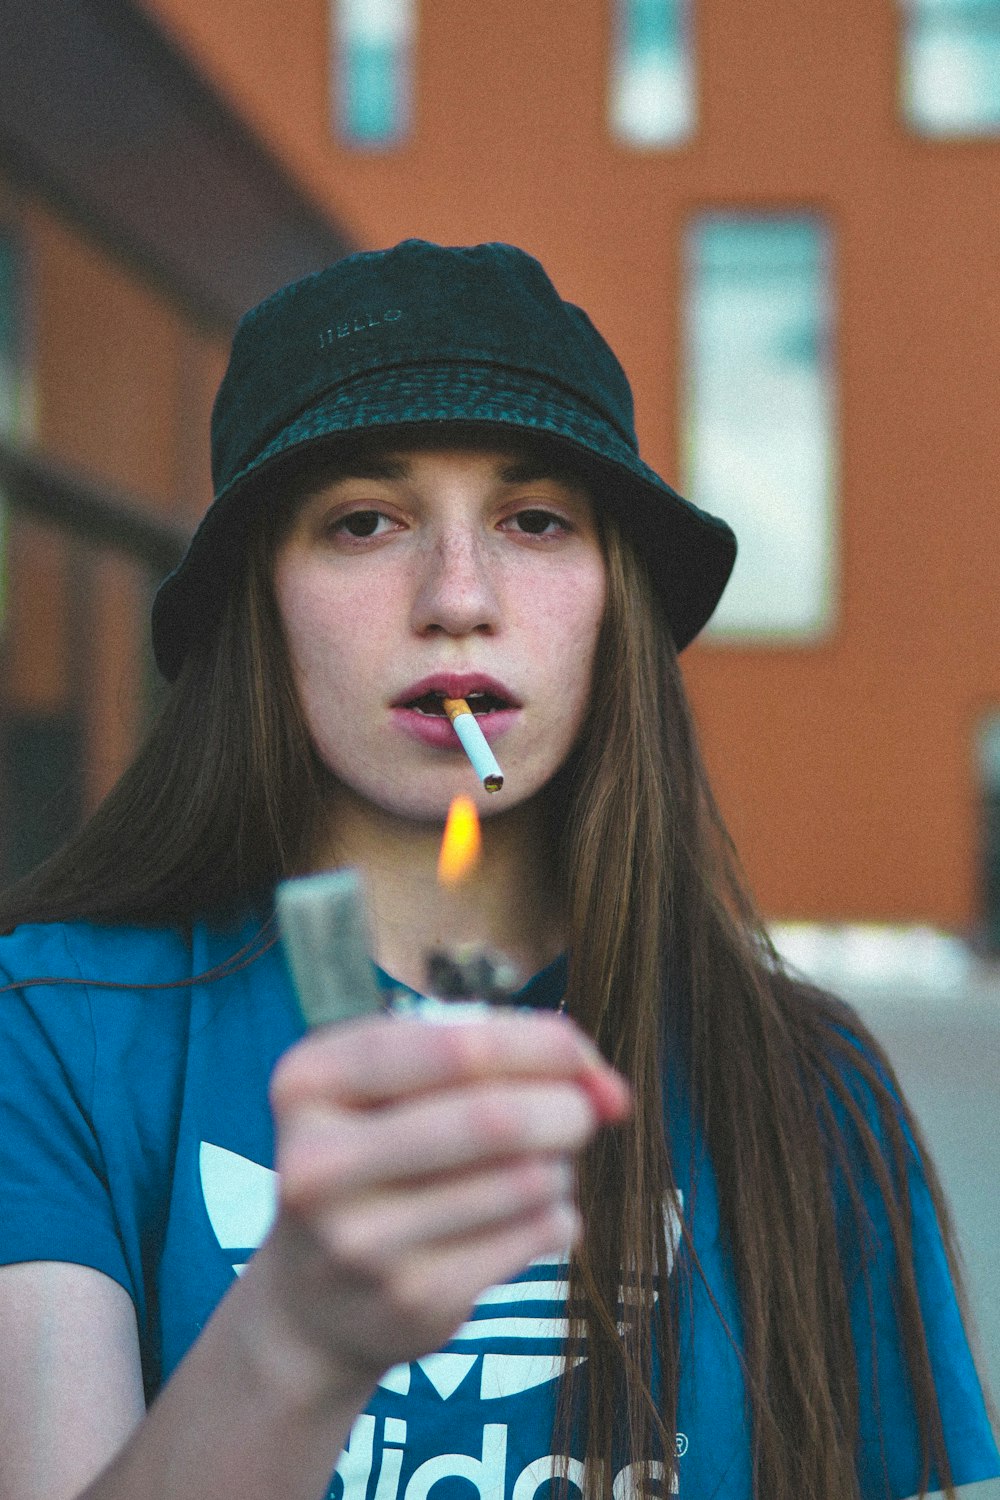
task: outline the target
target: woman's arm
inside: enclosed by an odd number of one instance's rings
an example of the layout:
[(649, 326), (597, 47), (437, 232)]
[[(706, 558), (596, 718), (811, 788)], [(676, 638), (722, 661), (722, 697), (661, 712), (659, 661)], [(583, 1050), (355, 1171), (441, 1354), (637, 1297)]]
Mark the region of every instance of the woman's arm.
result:
[[(559, 1018), (501, 1014), (480, 1023), (442, 1026), (380, 1018), (311, 1037), (285, 1055), (274, 1080), (280, 1202), (275, 1227), (146, 1416), (142, 1419), (136, 1329), (125, 1292), (95, 1271), (35, 1264), (0, 1274), (0, 1380), (3, 1386), (0, 1500), (220, 1500), (320, 1500), (355, 1419), (386, 1368), (439, 1348), (467, 1316), (477, 1295), (540, 1255), (564, 1249), (578, 1230), (571, 1161), (601, 1123), (621, 1118), (627, 1107), (624, 1087), (578, 1030)], [(19, 1308), (18, 1280), (31, 1287), (35, 1313)], [(8, 1449), (12, 1421), (19, 1431)]]
[(69, 1500), (114, 1457), (145, 1412), (134, 1304), (123, 1288), (102, 1273), (87, 1267), (55, 1262), (33, 1262), (0, 1267), (0, 1497), (4, 1500)]

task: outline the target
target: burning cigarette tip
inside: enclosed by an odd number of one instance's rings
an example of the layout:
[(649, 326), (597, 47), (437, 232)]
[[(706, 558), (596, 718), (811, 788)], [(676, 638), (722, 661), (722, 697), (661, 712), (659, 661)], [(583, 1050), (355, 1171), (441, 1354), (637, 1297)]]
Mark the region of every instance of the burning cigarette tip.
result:
[(443, 706), (476, 774), (487, 792), (496, 792), (502, 788), (504, 780), (503, 774), (483, 733), (467, 702), (463, 699), (452, 699), (444, 698)]

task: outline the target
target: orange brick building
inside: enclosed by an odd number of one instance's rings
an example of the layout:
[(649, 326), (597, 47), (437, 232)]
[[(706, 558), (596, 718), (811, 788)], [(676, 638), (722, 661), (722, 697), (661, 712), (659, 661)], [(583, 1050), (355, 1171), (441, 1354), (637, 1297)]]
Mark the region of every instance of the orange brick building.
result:
[[(684, 138), (659, 147), (628, 144), (608, 128), (608, 98), (614, 39), (612, 0), (492, 7), (447, 0), (419, 6), (412, 52), (412, 112), (407, 134), (382, 150), (349, 145), (332, 126), (330, 1), (148, 0), (144, 12), (206, 87), (265, 149), (272, 167), (346, 246), (381, 246), (413, 234), (453, 243), (505, 238), (539, 255), (564, 295), (586, 307), (631, 372), (645, 457), (684, 487), (691, 288), (687, 250), (692, 226), (706, 213), (815, 216), (830, 240), (828, 385), (834, 446), (829, 608), (822, 629), (793, 638), (715, 637), (689, 650), (685, 666), (720, 799), (765, 912), (780, 918), (927, 920), (968, 931), (983, 924), (985, 812), (978, 738), (1000, 706), (1000, 558), (996, 471), (1000, 364), (1000, 140), (994, 132), (938, 137), (908, 125), (898, 103), (904, 11), (888, 1), (807, 6), (788, 0), (750, 8), (693, 0), (689, 15), (696, 118)], [(0, 224), (23, 249), (21, 300), (28, 330), (19, 431), (45, 456), (106, 483), (176, 529), (189, 526), (207, 498), (207, 411), (224, 355), (227, 308), (197, 305), (145, 255), (120, 255), (67, 197), (0, 153)], [(111, 552), (90, 563), (85, 694), (70, 685), (75, 653), (69, 558), (76, 545), (27, 516), (11, 531), (3, 690), (8, 713), (33, 707), (56, 717), (75, 693), (85, 803), (109, 784), (139, 731), (142, 610), (146, 589)]]

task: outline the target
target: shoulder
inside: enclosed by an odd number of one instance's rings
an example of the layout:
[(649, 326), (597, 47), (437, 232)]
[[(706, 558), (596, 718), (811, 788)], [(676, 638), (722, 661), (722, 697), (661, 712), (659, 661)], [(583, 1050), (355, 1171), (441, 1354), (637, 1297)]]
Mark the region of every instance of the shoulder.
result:
[[(8, 1057), (19, 1060), (21, 1079), (67, 1071), (77, 1082), (80, 1097), (91, 1097), (100, 1052), (126, 1052), (139, 1040), (152, 1042), (154, 1033), (178, 1034), (183, 1028), (191, 970), (191, 940), (176, 930), (70, 922), (25, 924), (0, 938), (0, 1037)], [(162, 1002), (154, 1007), (149, 1002), (154, 995)], [(173, 993), (176, 1003), (161, 1003)]]
[(853, 1007), (838, 997), (785, 975), (777, 980), (777, 989), (793, 1035), (795, 1050), (802, 1073), (820, 1087), (838, 1119), (862, 1129), (865, 1123), (880, 1131), (897, 1123), (906, 1127), (910, 1113), (889, 1056)]
[[(81, 921), (22, 925), (0, 939), (0, 995), (8, 1002), (0, 1008), (0, 1024), (7, 1030), (25, 1015), (53, 1036), (67, 1028), (77, 1036), (87, 1025), (103, 1036), (120, 1039), (146, 1030), (176, 1032), (193, 1008), (230, 991), (233, 984), (251, 992), (281, 964), (270, 951), (277, 945), (272, 921), (255, 911), (227, 921), (195, 921), (190, 927), (114, 925)], [(270, 962), (258, 963), (267, 954)]]
[(843, 1001), (799, 985), (795, 1002), (807, 1018), (808, 1038), (802, 1045), (803, 1066), (812, 1076), (810, 1095), (824, 1141), (842, 1256), (848, 1280), (874, 1265), (893, 1276), (909, 1267), (949, 1282), (954, 1269), (950, 1217), (932, 1157), (887, 1053), (854, 1010)]
[(191, 937), (176, 928), (144, 928), (128, 926), (107, 926), (84, 922), (25, 924), (0, 937), (0, 968), (8, 985), (33, 987), (46, 981), (138, 984), (166, 973), (179, 973), (190, 963)]
[(828, 1149), (840, 1257), (856, 1362), (860, 1419), (859, 1466), (862, 1495), (910, 1495), (921, 1489), (921, 1430), (935, 1401), (955, 1483), (968, 1483), (997, 1473), (997, 1455), (964, 1324), (964, 1303), (950, 1217), (933, 1161), (886, 1052), (851, 1007), (828, 995), (790, 982), (789, 1001), (801, 1024), (804, 1067), (813, 1071), (818, 1113)]
[(854, 1269), (879, 1253), (900, 1251), (899, 1232), (905, 1241), (913, 1222), (937, 1229), (937, 1221), (947, 1217), (937, 1177), (920, 1130), (886, 1051), (850, 1004), (796, 979), (778, 975), (775, 986), (787, 1019), (806, 1110), (820, 1136), (827, 1165), (827, 1180), (847, 1267)]

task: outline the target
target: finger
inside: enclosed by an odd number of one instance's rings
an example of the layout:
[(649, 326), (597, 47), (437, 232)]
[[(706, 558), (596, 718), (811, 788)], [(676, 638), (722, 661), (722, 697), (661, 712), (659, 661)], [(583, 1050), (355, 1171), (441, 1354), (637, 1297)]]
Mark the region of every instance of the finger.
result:
[(558, 1016), (499, 1011), (479, 1019), (432, 1026), (417, 1019), (380, 1017), (314, 1033), (289, 1051), (279, 1063), (272, 1081), (272, 1101), (276, 1112), (310, 1098), (323, 1098), (357, 1107), (381, 1104), (390, 1099), (490, 1077), (581, 1077), (592, 1088), (601, 1109), (615, 1108), (623, 1087), (593, 1044), (574, 1024)]
[[(567, 1260), (583, 1229), (575, 1206), (561, 1202), (527, 1211), (523, 1216), (443, 1241), (429, 1241), (425, 1247), (380, 1264), (370, 1259), (356, 1269), (330, 1264), (320, 1271), (315, 1263), (305, 1277), (314, 1289), (309, 1305), (325, 1339), (337, 1348), (339, 1358), (374, 1373), (402, 1360), (412, 1359), (444, 1345), (468, 1318), (478, 1297), (489, 1287), (502, 1284), (540, 1257)], [(332, 1307), (328, 1288), (331, 1271), (337, 1289)]]
[(583, 1229), (579, 1211), (571, 1204), (562, 1202), (527, 1213), (522, 1219), (449, 1241), (431, 1244), (423, 1254), (411, 1254), (395, 1282), (394, 1297), (402, 1307), (417, 1309), (441, 1303), (445, 1288), (450, 1301), (464, 1316), (486, 1289), (507, 1282), (540, 1257), (567, 1260)]
[(573, 1082), (528, 1083), (515, 1081), (441, 1091), (393, 1106), (361, 1113), (313, 1106), (290, 1117), (279, 1137), (278, 1170), (284, 1202), (300, 1212), (314, 1211), (323, 1201), (342, 1201), (350, 1194), (389, 1184), (428, 1179), (490, 1162), (577, 1151), (591, 1138), (600, 1123), (586, 1092)]
[(455, 1240), (514, 1226), (545, 1211), (574, 1210), (574, 1172), (565, 1157), (520, 1159), (497, 1168), (450, 1178), (433, 1185), (389, 1190), (360, 1200), (347, 1211), (337, 1209), (319, 1220), (317, 1227), (322, 1242), (339, 1265), (355, 1275), (377, 1273), (395, 1264), (400, 1256), (442, 1250)]

